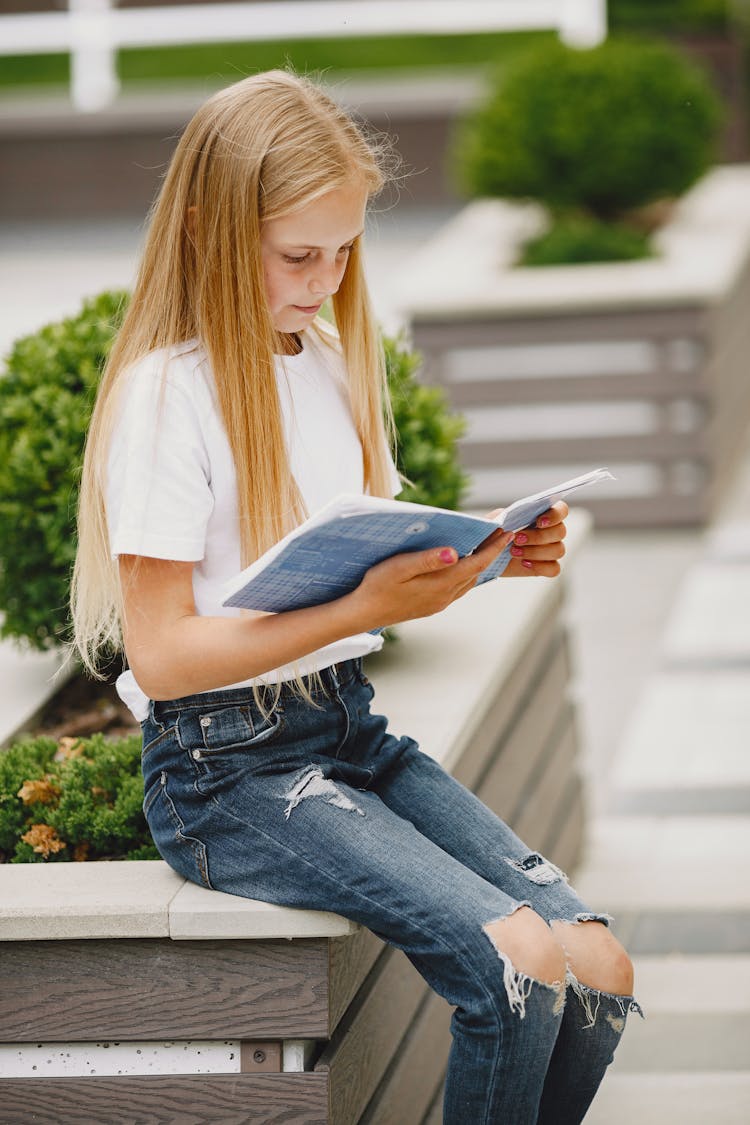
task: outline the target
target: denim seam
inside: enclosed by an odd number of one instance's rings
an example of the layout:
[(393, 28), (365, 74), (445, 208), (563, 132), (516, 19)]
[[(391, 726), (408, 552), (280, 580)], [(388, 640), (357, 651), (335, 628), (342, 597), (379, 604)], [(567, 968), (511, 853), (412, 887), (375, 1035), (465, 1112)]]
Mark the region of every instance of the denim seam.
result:
[(142, 748), (141, 755), (142, 760), (154, 749), (167, 739), (168, 736), (175, 734), (174, 728), (168, 727), (162, 730), (156, 737), (152, 739)]
[(208, 849), (206, 843), (197, 837), (190, 834), (186, 831), (186, 826), (175, 805), (173, 800), (166, 787), (166, 780), (161, 780), (160, 789), (166, 802), (168, 813), (177, 825), (176, 839), (181, 840), (189, 846), (202, 877), (202, 881), (209, 889), (213, 889), (208, 872)]

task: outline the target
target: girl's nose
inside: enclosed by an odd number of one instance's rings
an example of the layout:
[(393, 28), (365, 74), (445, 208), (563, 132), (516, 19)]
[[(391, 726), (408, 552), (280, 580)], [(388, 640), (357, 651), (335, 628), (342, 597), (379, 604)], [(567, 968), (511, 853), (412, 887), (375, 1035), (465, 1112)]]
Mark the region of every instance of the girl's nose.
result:
[(331, 296), (337, 292), (347, 263), (339, 263), (334, 261), (326, 264), (321, 263), (310, 280), (309, 287), (311, 292), (318, 296)]

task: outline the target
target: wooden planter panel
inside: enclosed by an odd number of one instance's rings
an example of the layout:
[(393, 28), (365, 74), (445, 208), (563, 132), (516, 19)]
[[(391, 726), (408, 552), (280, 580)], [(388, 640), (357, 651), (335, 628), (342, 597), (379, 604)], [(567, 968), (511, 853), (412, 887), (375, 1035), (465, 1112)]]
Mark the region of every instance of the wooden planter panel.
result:
[(360, 1121), (359, 1125), (402, 1125), (406, 1122), (420, 1122), (430, 1107), (443, 1080), (442, 1070), (436, 1075), (435, 1060), (447, 1060), (451, 1044), (450, 1025), (452, 1010), (445, 1000), (433, 993), (428, 993), (417, 1014), (413, 1023)]
[(331, 1125), (350, 1125), (358, 1121), (412, 1022), (420, 1005), (428, 993), (428, 987), (418, 972), (400, 951), (387, 948), (366, 986), (337, 1030), (315, 1067), (316, 1073), (328, 1073), (331, 1093), (330, 1110)]
[(131, 1125), (295, 1125), (326, 1125), (329, 1119), (326, 1074), (300, 1074), (144, 1076), (29, 1079), (5, 1079), (2, 1083), (2, 1108), (0, 1112), (3, 1125)]
[(0, 1041), (70, 1041), (109, 1040), (306, 1038), (325, 1037), (328, 1032), (328, 956), (326, 939), (262, 941), (174, 941), (166, 940), (107, 940), (31, 942), (9, 942), (0, 944)]

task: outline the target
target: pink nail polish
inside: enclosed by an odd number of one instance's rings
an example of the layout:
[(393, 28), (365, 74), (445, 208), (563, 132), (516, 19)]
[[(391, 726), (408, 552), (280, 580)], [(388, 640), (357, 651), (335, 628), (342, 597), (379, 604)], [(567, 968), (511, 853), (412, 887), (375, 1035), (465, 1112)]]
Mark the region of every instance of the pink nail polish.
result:
[(549, 517), (544, 517), (539, 520), (539, 526), (543, 528), (550, 526), (551, 521), (550, 521)]
[(522, 545), (528, 543), (528, 535), (522, 532), (515, 536), (515, 543)]
[(532, 561), (527, 560), (522, 561), (522, 565), (524, 568), (531, 569), (533, 565)]
[(511, 548), (511, 554), (516, 557), (519, 557), (523, 555), (523, 550), (520, 548), (515, 546)]
[(444, 549), (440, 551), (440, 557), (443, 562), (448, 563), (452, 563), (454, 560), (454, 552), (450, 549)]

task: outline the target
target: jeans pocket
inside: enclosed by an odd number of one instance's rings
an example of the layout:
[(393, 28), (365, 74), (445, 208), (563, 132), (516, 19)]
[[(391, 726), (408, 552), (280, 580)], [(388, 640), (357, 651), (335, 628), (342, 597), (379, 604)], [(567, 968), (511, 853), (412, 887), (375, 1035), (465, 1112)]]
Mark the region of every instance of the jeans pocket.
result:
[(189, 751), (195, 760), (209, 760), (219, 755), (230, 754), (261, 744), (269, 743), (277, 737), (283, 728), (282, 710), (279, 706), (267, 715), (247, 706), (226, 706), (211, 711), (183, 713), (179, 716), (177, 724), (177, 736), (181, 747)]

